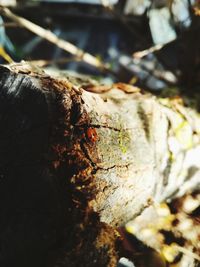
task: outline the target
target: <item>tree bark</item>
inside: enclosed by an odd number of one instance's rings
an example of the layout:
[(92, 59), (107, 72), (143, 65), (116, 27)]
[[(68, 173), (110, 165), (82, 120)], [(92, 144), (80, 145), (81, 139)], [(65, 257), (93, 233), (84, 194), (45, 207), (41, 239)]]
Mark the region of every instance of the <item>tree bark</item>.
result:
[(183, 195), (187, 191), (199, 187), (199, 174), (200, 160), (197, 156), (200, 149), (200, 116), (195, 110), (185, 106), (180, 98), (171, 99), (158, 99), (153, 95), (136, 90), (126, 94), (126, 88), (113, 85), (112, 89), (101, 94), (88, 92), (66, 78), (52, 77), (24, 63), (0, 67), (0, 176), (0, 210), (1, 214), (0, 227), (0, 260), (1, 266), (46, 266), (101, 266), (114, 267), (122, 254), (121, 239), (116, 229), (138, 215), (154, 202), (159, 202), (175, 196)]

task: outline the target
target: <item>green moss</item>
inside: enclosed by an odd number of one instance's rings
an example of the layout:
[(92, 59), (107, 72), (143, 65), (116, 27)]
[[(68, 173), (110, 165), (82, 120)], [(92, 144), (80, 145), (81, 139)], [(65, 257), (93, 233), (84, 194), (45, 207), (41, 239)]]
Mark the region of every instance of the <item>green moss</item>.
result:
[(129, 146), (130, 140), (130, 139), (129, 135), (128, 130), (125, 130), (121, 128), (118, 135), (118, 140), (120, 149), (123, 154), (125, 154), (126, 153)]

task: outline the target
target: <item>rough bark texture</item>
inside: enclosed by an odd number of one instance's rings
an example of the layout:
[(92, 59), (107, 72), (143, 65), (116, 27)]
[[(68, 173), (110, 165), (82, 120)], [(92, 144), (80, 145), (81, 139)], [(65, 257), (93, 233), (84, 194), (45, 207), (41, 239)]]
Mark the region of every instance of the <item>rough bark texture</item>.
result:
[(154, 201), (161, 201), (199, 186), (199, 175), (200, 159), (190, 160), (192, 155), (199, 153), (199, 115), (191, 109), (184, 107), (179, 99), (170, 100), (162, 99), (158, 100), (150, 94), (138, 92), (129, 94), (115, 88), (101, 95), (88, 92), (66, 79), (53, 78), (26, 65), (26, 64), (0, 68), (0, 206), (1, 217), (0, 224), (0, 266), (7, 266), (68, 266), (105, 266), (112, 267), (116, 265), (121, 252), (120, 239), (116, 229), (139, 214)]

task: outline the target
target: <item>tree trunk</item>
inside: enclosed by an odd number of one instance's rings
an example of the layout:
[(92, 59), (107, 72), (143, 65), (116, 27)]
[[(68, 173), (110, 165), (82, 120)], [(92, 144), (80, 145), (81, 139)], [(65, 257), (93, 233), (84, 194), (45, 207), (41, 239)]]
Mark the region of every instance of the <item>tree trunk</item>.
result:
[(110, 90), (101, 94), (87, 92), (65, 78), (53, 78), (42, 72), (34, 69), (24, 63), (0, 68), (0, 201), (1, 218), (0, 223), (0, 266), (76, 266), (90, 267), (94, 266), (115, 267), (119, 258), (124, 253), (121, 247), (121, 239), (116, 229), (138, 215), (153, 202), (159, 202), (171, 197), (180, 195), (199, 186), (199, 174), (200, 160), (197, 156), (200, 151), (200, 119), (198, 114), (190, 108), (184, 106), (181, 99), (157, 99), (151, 95), (137, 90), (126, 93), (128, 86), (115, 86)]

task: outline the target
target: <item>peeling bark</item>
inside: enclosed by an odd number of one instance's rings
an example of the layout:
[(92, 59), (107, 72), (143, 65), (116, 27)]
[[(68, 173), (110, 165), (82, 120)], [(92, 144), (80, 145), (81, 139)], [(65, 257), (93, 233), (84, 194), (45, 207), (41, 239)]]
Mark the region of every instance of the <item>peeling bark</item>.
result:
[[(128, 94), (116, 88), (101, 94), (89, 93), (65, 78), (54, 78), (23, 63), (0, 68), (0, 149), (1, 204), (1, 213), (6, 220), (1, 220), (0, 244), (3, 249), (0, 255), (0, 263), (5, 267), (14, 262), (26, 266), (102, 266), (114, 267), (122, 254), (121, 241), (116, 229), (138, 215), (155, 201), (162, 201), (173, 196), (181, 195), (199, 185), (199, 174), (200, 160), (190, 161), (191, 156), (200, 151), (199, 116), (193, 109), (184, 107), (180, 100), (157, 99), (150, 94), (138, 92)], [(8, 242), (13, 244), (12, 253), (8, 248)], [(15, 209), (21, 209), (17, 216), (13, 215)], [(21, 241), (21, 245), (16, 246), (16, 240)]]

